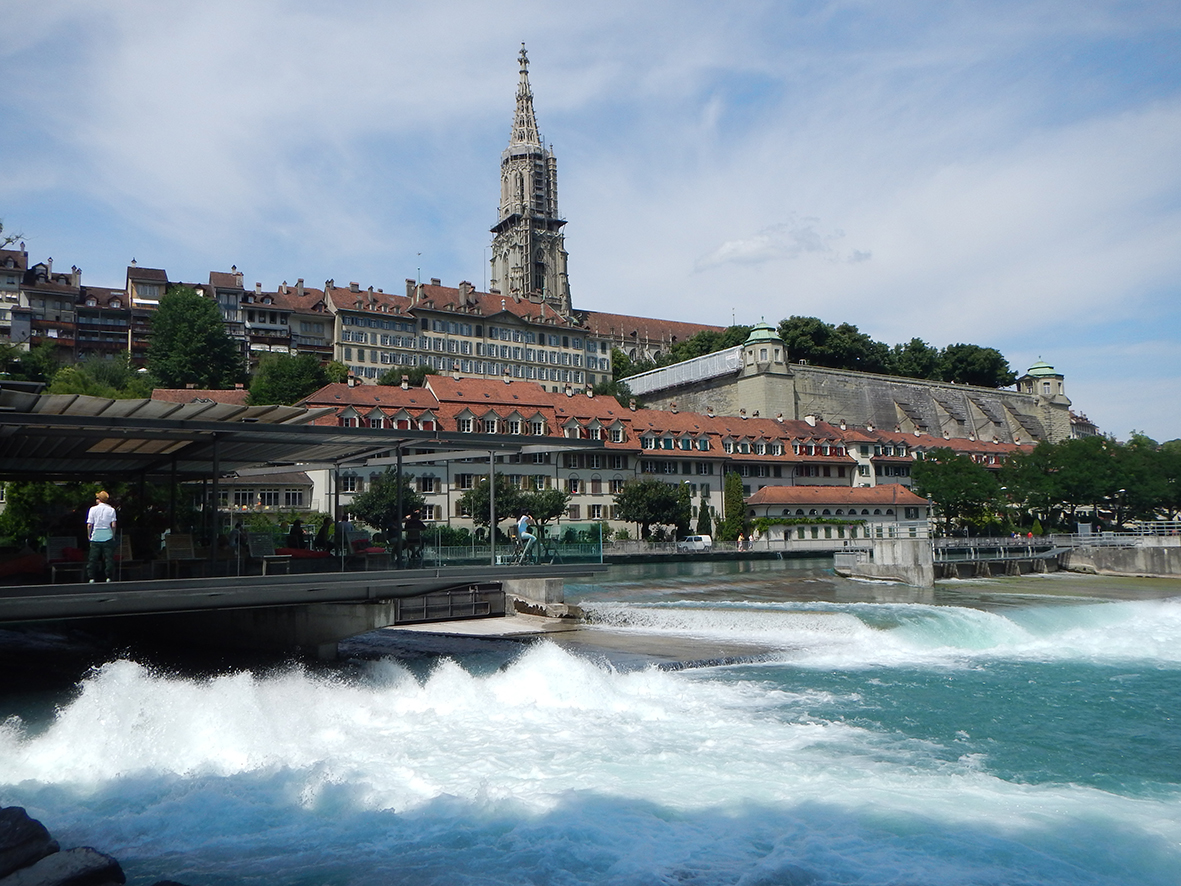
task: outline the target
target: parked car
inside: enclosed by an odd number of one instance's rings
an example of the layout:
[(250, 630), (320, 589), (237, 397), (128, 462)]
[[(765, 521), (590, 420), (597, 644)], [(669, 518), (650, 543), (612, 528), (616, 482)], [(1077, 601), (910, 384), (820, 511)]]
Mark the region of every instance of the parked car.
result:
[(681, 541), (677, 543), (677, 551), (684, 553), (707, 552), (712, 549), (712, 537), (709, 535), (693, 535), (685, 538)]

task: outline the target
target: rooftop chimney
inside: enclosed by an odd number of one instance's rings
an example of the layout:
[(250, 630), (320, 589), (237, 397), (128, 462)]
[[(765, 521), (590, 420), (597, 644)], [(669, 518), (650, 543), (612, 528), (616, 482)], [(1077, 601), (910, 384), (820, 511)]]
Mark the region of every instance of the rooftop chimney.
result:
[(405, 289), (407, 298), (413, 299), (415, 295), (415, 280), (412, 278), (405, 278)]
[(675, 401), (670, 404), (670, 412), (674, 414), (678, 413), (678, 408)]
[(255, 282), (255, 294), (262, 294), (262, 286), (261, 282)]
[(632, 411), (636, 411), (636, 401), (634, 398), (629, 400), (629, 409)]
[(808, 414), (804, 416), (805, 422), (810, 426), (815, 427), (817, 422), (817, 417), (813, 414)]
[(400, 384), (402, 390), (405, 391), (409, 390), (409, 383), (408, 376), (404, 374), (402, 377)]
[(359, 282), (354, 281), (349, 282), (349, 291), (356, 293), (360, 292)]
[(436, 286), (441, 286), (441, 278), (431, 278), (430, 281), (431, 285)]
[(297, 278), (296, 289), (297, 296), (302, 298), (305, 293), (304, 278)]

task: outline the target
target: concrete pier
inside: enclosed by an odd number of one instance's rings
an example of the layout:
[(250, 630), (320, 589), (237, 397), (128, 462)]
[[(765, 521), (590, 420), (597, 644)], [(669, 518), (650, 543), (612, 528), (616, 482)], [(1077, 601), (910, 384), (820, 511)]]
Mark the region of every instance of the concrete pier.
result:
[(838, 574), (846, 577), (899, 582), (916, 587), (933, 588), (935, 579), (933, 551), (930, 538), (882, 538), (872, 540), (872, 550), (834, 554), (834, 569)]

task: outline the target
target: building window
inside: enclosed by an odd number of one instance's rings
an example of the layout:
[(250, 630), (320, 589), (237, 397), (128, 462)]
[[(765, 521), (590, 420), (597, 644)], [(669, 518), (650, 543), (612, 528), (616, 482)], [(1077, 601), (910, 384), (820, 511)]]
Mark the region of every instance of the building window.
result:
[(435, 477), (431, 476), (423, 476), (418, 478), (418, 488), (420, 493), (431, 493), (435, 492)]
[(346, 475), (340, 477), (340, 491), (347, 493), (355, 493), (359, 491), (359, 478), (354, 475)]
[(304, 494), (303, 490), (284, 490), (284, 507), (289, 508), (304, 508)]
[(571, 504), (568, 508), (568, 518), (572, 520), (577, 520), (581, 519), (580, 513), (581, 515), (580, 505), (576, 504)]
[(458, 474), (456, 477), (456, 487), (461, 490), (469, 490), (473, 488), (474, 484), (474, 474)]
[(471, 418), (460, 418), (457, 422), (457, 428), (460, 433), (472, 433), (473, 422)]
[(278, 489), (264, 489), (259, 491), (259, 500), (262, 507), (266, 508), (279, 506), (280, 498), (280, 494)]

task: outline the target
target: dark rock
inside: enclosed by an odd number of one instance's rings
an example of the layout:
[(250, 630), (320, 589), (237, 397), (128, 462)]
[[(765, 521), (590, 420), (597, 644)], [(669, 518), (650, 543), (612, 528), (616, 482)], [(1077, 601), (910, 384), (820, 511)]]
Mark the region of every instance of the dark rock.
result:
[(0, 886), (107, 886), (111, 884), (125, 884), (126, 878), (118, 862), (113, 858), (89, 847), (83, 847), (66, 851), (61, 851), (45, 857), (32, 865), (21, 869), (0, 880)]
[(28, 866), (59, 850), (59, 845), (40, 822), (29, 817), (22, 807), (0, 807), (0, 878), (4, 878), (15, 871)]

